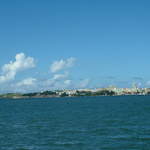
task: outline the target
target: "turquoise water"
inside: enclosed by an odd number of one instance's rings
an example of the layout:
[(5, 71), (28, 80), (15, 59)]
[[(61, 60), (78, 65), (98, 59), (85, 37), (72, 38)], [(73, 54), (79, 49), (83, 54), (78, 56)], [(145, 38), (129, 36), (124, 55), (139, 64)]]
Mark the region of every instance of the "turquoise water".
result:
[(150, 150), (150, 96), (119, 96), (117, 97), (91, 97), (69, 98), (61, 98), (39, 99), (15, 100), (0, 100), (0, 150)]

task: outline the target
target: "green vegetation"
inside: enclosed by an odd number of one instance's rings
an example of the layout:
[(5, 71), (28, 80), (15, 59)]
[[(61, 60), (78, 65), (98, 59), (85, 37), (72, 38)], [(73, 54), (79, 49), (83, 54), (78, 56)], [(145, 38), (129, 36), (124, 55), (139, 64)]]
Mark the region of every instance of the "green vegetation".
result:
[(77, 90), (75, 94), (72, 95), (75, 96), (113, 96), (117, 94), (113, 91), (107, 90), (101, 90), (96, 92), (86, 91), (79, 91)]
[(90, 91), (79, 91), (77, 90), (75, 94), (72, 95), (75, 96), (92, 96), (92, 92)]
[(117, 94), (113, 91), (107, 90), (102, 90), (100, 91), (94, 92), (93, 95), (96, 96), (103, 96), (101, 95), (108, 96), (113, 96)]
[(41, 93), (39, 94), (41, 95), (56, 95), (56, 92), (52, 91), (45, 91)]
[(60, 97), (65, 97), (69, 96), (66, 92), (62, 92), (64, 93), (61, 93)]
[(22, 94), (22, 96), (28, 97), (32, 97), (38, 95), (38, 93), (28, 93), (26, 94)]

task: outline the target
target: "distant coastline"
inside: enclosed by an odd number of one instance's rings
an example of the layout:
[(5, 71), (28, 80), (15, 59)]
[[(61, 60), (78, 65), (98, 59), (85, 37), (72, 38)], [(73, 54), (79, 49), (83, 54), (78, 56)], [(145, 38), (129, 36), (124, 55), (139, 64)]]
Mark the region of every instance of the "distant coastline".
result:
[(90, 96), (110, 96), (133, 95), (150, 95), (150, 88), (139, 88), (135, 87), (131, 88), (123, 88), (111, 87), (109, 87), (107, 88), (88, 89), (84, 89), (66, 90), (67, 89), (62, 90), (46, 91), (39, 92), (25, 93), (12, 93), (0, 94), (0, 99), (15, 99), (32, 98), (43, 98), (60, 97), (73, 97)]

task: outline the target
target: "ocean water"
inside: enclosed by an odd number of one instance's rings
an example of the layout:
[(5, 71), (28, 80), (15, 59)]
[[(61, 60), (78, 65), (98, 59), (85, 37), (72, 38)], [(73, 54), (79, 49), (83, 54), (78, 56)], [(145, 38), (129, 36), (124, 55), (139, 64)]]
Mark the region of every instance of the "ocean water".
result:
[(103, 97), (89, 97), (67, 98), (34, 99), (14, 100), (0, 100), (0, 150), (150, 150), (150, 96), (121, 96), (107, 97), (101, 96)]

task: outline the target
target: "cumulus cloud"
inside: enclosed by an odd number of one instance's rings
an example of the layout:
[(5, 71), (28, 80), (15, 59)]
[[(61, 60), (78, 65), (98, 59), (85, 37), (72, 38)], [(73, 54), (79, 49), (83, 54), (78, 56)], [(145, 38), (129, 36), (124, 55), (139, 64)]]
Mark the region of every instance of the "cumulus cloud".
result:
[(31, 86), (35, 85), (35, 84), (37, 80), (38, 79), (32, 78), (29, 78), (25, 79), (17, 83), (17, 86)]
[(54, 61), (51, 66), (50, 69), (52, 73), (54, 73), (64, 69), (72, 67), (74, 64), (76, 59), (72, 57), (69, 58), (65, 60), (62, 59), (58, 61)]
[(35, 67), (35, 63), (34, 58), (30, 57), (27, 57), (24, 53), (20, 53), (15, 56), (15, 61), (13, 62), (14, 61), (10, 61), (10, 63), (6, 64), (2, 67), (2, 75), (0, 77), (0, 83), (3, 83), (14, 79), (17, 73), (17, 72), (28, 69)]
[[(42, 78), (39, 77), (35, 78), (30, 77), (22, 80), (16, 83), (16, 81), (14, 80), (18, 72), (35, 67), (35, 61), (33, 57), (26, 56), (24, 53), (18, 53), (20, 54), (16, 54), (15, 59), (14, 61), (10, 61), (7, 65), (6, 63), (2, 68), (2, 71), (0, 75), (0, 83), (2, 86), (0, 87), (0, 91), (11, 92), (32, 92), (37, 91), (52, 90), (70, 88), (70, 89), (75, 88), (84, 88), (88, 87), (90, 80), (88, 79), (78, 80), (74, 81), (73, 79), (70, 80), (69, 68), (73, 67), (74, 64), (76, 59), (72, 57), (71, 57), (67, 59), (63, 59), (55, 61), (54, 61), (50, 67), (51, 73), (52, 73), (50, 78), (46, 77)], [(8, 81), (13, 81), (11, 82), (6, 82)], [(6, 84), (1, 84), (1, 83), (5, 83)]]
[(53, 78), (51, 79), (54, 80), (59, 80), (67, 78), (69, 74), (70, 73), (66, 72), (63, 74), (54, 74)]

